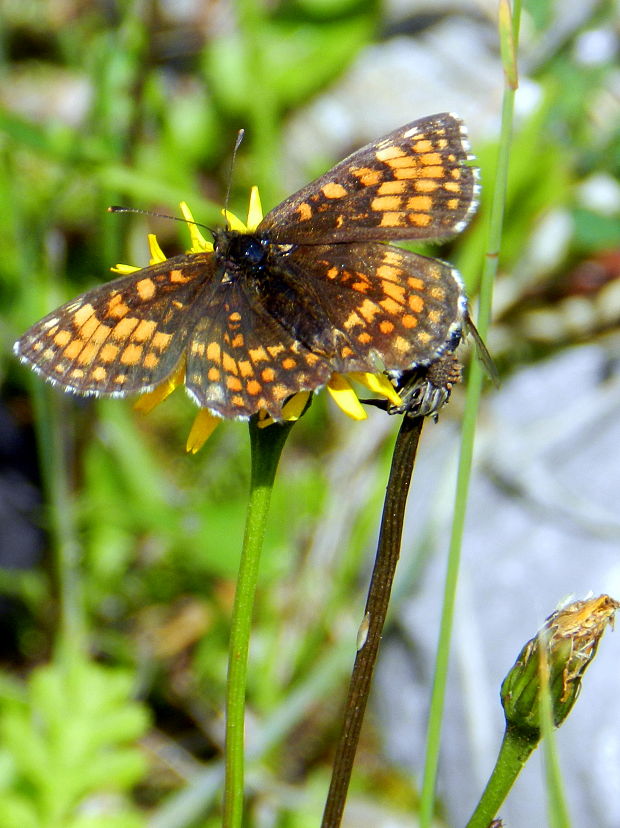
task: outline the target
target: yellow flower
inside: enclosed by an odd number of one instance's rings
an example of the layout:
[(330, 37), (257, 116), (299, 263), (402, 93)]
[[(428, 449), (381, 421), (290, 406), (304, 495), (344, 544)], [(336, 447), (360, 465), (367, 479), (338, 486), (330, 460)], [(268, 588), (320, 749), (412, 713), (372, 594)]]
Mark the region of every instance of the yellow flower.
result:
[[(327, 384), (327, 390), (341, 410), (354, 420), (365, 420), (367, 416), (349, 380), (357, 382), (372, 392), (383, 396), (395, 405), (401, 405), (401, 400), (395, 389), (384, 374), (356, 373), (346, 375), (334, 373)], [(135, 405), (136, 410), (147, 413), (172, 393), (185, 380), (185, 366), (183, 362), (174, 373), (152, 391), (142, 395)], [(194, 421), (186, 445), (187, 451), (195, 453), (201, 448), (222, 419), (204, 407), (199, 412)], [(244, 233), (253, 232), (263, 218), (261, 203), (257, 187), (253, 187), (251, 191), (247, 219), (245, 223), (228, 210), (221, 210), (229, 228)], [(205, 239), (195, 222), (187, 203), (181, 202), (180, 208), (189, 230), (191, 241), (190, 253), (213, 251), (213, 244)], [(312, 392), (302, 391), (292, 397), (282, 408), (283, 420), (290, 421), (297, 420), (305, 409)], [(149, 234), (150, 265), (165, 261), (166, 257), (153, 234)], [(111, 270), (122, 275), (132, 273), (140, 268), (119, 264)], [(259, 427), (266, 427), (275, 421), (264, 412), (259, 412)]]

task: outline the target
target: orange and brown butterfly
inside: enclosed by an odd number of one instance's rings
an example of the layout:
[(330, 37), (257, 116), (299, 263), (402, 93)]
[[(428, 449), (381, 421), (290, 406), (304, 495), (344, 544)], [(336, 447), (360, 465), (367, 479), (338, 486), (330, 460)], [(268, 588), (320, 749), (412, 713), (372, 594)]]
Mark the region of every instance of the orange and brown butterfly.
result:
[(284, 403), (298, 392), (318, 390), (338, 374), (390, 372), (393, 377), (418, 365), (428, 365), (457, 346), (467, 317), (467, 302), (460, 276), (449, 264), (383, 243), (388, 240), (434, 240), (450, 238), (464, 229), (477, 207), (477, 171), (471, 165), (465, 127), (457, 115), (442, 113), (412, 122), (359, 150), (271, 210), (250, 232), (231, 228), (214, 231), (212, 248), (166, 259), (91, 290), (47, 315), (20, 338), (14, 347), (18, 357), (59, 388), (81, 395), (122, 396), (148, 392), (183, 369), (186, 392), (198, 405), (220, 417), (245, 419), (261, 411), (282, 420)]

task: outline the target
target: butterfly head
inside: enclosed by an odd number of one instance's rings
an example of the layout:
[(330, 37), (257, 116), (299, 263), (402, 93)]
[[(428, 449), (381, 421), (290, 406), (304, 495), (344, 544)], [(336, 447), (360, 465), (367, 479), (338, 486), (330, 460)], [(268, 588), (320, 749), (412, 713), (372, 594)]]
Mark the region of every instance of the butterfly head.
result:
[(234, 230), (221, 230), (214, 233), (214, 250), (216, 257), (220, 262), (232, 264), (242, 269), (254, 269), (259, 268), (265, 264), (268, 257), (269, 244), (267, 239), (254, 233), (245, 233)]

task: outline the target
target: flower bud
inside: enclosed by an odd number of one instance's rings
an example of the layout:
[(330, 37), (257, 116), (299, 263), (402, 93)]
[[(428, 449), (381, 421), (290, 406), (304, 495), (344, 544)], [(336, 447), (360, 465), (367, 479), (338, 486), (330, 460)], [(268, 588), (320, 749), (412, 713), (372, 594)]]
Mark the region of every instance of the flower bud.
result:
[(537, 635), (524, 646), (515, 664), (502, 683), (501, 698), (508, 726), (524, 732), (529, 738), (540, 737), (541, 694), (546, 686), (550, 695), (555, 726), (562, 724), (572, 708), (580, 691), (582, 676), (594, 657), (601, 637), (608, 624), (613, 625), (615, 611), (620, 608), (620, 604), (606, 594), (583, 601), (575, 601), (550, 615)]

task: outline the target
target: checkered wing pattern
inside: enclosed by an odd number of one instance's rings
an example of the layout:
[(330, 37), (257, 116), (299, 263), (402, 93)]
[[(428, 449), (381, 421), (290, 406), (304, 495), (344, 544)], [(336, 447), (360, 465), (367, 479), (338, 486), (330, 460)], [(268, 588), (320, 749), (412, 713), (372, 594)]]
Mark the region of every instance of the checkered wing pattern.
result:
[(465, 126), (456, 115), (442, 113), (412, 122), (352, 154), (321, 177), (288, 198), (266, 215), (258, 230), (267, 232), (277, 241), (315, 244), (367, 240), (408, 239), (445, 239), (462, 231), (475, 211), (478, 191), (476, 169), (468, 164), (471, 159)]
[(262, 410), (279, 419), (286, 399), (299, 391), (316, 389), (327, 383), (334, 372), (398, 372), (429, 364), (456, 346), (467, 317), (465, 296), (458, 274), (447, 264), (378, 242), (393, 239), (435, 239), (449, 237), (463, 229), (476, 207), (476, 172), (470, 165), (464, 126), (456, 116), (444, 113), (413, 122), (360, 150), (269, 212), (253, 234), (227, 230), (214, 231), (214, 251), (175, 257), (91, 290), (37, 322), (16, 344), (17, 355), (53, 383), (74, 393), (118, 396), (149, 391), (169, 377), (185, 360), (187, 390), (197, 403), (225, 417), (246, 418)]
[(248, 283), (237, 282), (224, 293), (215, 289), (193, 331), (187, 352), (185, 384), (188, 392), (199, 406), (207, 407), (225, 417), (246, 418), (263, 409), (276, 419), (282, 417), (282, 405), (290, 396), (305, 389), (315, 389), (327, 383), (334, 369), (322, 353), (300, 340), (299, 333), (290, 319), (285, 326), (268, 311), (272, 302), (284, 303), (280, 284), (276, 296), (266, 297), (266, 285), (260, 290)]
[(414, 363), (423, 365), (437, 358), (447, 347), (456, 345), (451, 337), (460, 335), (466, 304), (459, 275), (449, 264), (388, 245), (377, 243), (312, 246), (314, 255), (309, 266), (303, 246), (296, 248), (288, 263), (291, 269), (297, 269), (301, 279), (312, 284), (321, 313), (328, 321), (327, 329), (331, 331), (330, 363), (337, 372), (403, 370)]
[(186, 386), (198, 404), (215, 410), (225, 416), (245, 417), (262, 408), (275, 417), (281, 416), (282, 404), (291, 394), (324, 386), (333, 372), (399, 370), (434, 360), (451, 342), (451, 336), (459, 334), (464, 308), (461, 280), (450, 265), (377, 242), (347, 245), (299, 246), (269, 265), (259, 279), (240, 280), (231, 290), (212, 292), (210, 303), (196, 325), (188, 348)]
[(199, 297), (213, 277), (213, 258), (211, 254), (196, 254), (170, 259), (96, 288), (67, 303), (35, 324), (16, 344), (16, 354), (52, 383), (79, 394), (101, 394), (118, 396), (150, 390), (169, 376), (181, 361), (192, 326), (192, 320), (199, 307)]

